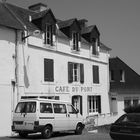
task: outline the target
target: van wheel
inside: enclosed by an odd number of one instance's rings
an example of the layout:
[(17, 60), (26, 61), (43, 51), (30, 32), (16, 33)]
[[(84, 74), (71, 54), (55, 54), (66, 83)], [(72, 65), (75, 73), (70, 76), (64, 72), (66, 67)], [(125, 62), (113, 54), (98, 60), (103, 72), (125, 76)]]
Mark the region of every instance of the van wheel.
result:
[(19, 136), (25, 138), (28, 136), (28, 133), (24, 132), (19, 132)]
[(75, 134), (79, 135), (83, 133), (82, 132), (83, 128), (81, 124), (77, 124), (75, 132)]
[(43, 138), (47, 139), (51, 137), (52, 133), (52, 128), (49, 126), (47, 126), (43, 129), (42, 134)]

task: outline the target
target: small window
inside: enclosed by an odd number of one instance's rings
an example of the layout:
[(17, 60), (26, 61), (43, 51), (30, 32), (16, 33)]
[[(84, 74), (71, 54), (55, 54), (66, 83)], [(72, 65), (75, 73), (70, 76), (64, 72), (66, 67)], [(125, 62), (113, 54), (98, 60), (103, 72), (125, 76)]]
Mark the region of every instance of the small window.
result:
[(110, 82), (114, 81), (115, 80), (114, 77), (114, 70), (110, 70)]
[(120, 82), (125, 82), (125, 71), (124, 70), (120, 70)]
[(75, 109), (72, 105), (68, 105), (68, 112), (71, 114), (76, 114), (76, 110)]
[(72, 33), (73, 46), (73, 50), (79, 51), (79, 33), (75, 32)]
[(82, 64), (76, 63), (68, 62), (68, 81), (69, 83), (76, 82), (84, 83), (84, 65)]
[(94, 55), (98, 55), (99, 54), (98, 47), (98, 39), (94, 38), (92, 38), (92, 54)]
[(66, 109), (66, 105), (64, 104), (53, 104), (54, 109), (54, 113), (65, 114), (67, 112)]
[(44, 43), (44, 44), (48, 44), (52, 46), (53, 44), (53, 25), (51, 25), (47, 24), (46, 26), (46, 30), (44, 36), (45, 34), (44, 40), (45, 38)]
[(52, 113), (52, 107), (51, 103), (40, 103), (40, 112), (43, 113)]

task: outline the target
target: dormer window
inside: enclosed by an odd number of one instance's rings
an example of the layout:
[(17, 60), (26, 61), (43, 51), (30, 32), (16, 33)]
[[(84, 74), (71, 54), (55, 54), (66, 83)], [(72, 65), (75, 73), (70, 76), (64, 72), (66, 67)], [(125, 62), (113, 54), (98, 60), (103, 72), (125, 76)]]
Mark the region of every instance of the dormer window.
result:
[(46, 26), (46, 30), (44, 36), (45, 34), (44, 40), (45, 38), (44, 43), (44, 44), (48, 44), (52, 46), (53, 44), (53, 25), (51, 25), (47, 24)]
[(124, 70), (120, 70), (120, 82), (125, 82), (125, 71)]
[(79, 51), (79, 33), (77, 32), (73, 32), (72, 35), (72, 42), (73, 42), (72, 46), (73, 48), (72, 49), (76, 51)]
[(92, 54), (94, 55), (98, 55), (99, 54), (98, 47), (98, 39), (94, 38), (92, 38)]

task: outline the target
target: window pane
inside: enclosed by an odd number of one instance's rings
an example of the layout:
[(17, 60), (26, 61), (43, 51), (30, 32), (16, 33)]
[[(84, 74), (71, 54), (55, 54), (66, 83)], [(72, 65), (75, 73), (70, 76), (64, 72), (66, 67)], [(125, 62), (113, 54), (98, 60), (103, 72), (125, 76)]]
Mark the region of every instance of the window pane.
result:
[(69, 105), (68, 106), (68, 112), (71, 114), (76, 114), (76, 111), (73, 106)]
[(62, 114), (66, 113), (66, 108), (65, 104), (53, 104), (54, 109), (54, 113), (58, 113)]
[(131, 100), (129, 99), (125, 100), (124, 101), (124, 107), (126, 108), (130, 106), (131, 106)]
[(25, 102), (20, 102), (22, 103), (18, 103), (18, 104), (15, 111), (17, 113), (25, 113), (26, 106), (24, 105), (26, 105)]
[(51, 103), (40, 103), (40, 112), (43, 113), (52, 113), (52, 107)]

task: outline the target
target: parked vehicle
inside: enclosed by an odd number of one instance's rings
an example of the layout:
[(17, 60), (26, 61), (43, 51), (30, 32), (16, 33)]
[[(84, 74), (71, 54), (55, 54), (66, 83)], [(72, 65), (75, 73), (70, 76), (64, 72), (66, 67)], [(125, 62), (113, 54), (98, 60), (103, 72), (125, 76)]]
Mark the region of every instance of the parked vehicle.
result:
[(83, 118), (78, 112), (70, 103), (57, 100), (45, 99), (37, 98), (31, 99), (22, 99), (17, 105), (15, 111), (13, 115), (13, 120), (12, 131), (18, 132), (21, 137), (25, 137), (29, 134), (32, 133), (41, 132), (43, 137), (46, 138), (52, 137), (51, 136), (53, 132), (63, 131), (67, 131), (71, 130), (75, 131), (76, 134), (81, 134), (84, 127)]
[(139, 140), (140, 138), (140, 113), (128, 113), (123, 115), (116, 121), (114, 121), (116, 122), (112, 124), (110, 128), (110, 135), (112, 139), (116, 140), (120, 139), (118, 140), (123, 139), (137, 139)]

